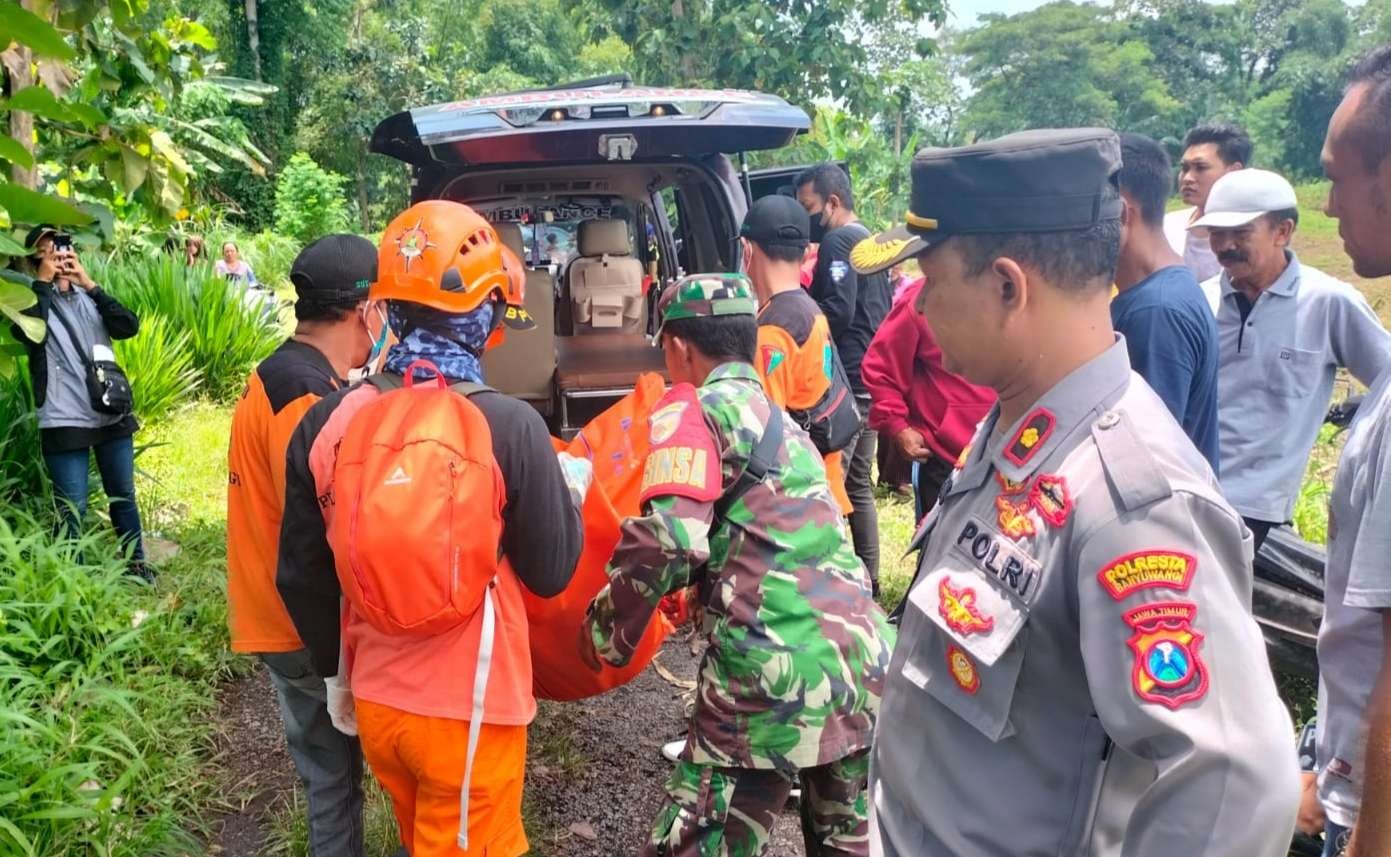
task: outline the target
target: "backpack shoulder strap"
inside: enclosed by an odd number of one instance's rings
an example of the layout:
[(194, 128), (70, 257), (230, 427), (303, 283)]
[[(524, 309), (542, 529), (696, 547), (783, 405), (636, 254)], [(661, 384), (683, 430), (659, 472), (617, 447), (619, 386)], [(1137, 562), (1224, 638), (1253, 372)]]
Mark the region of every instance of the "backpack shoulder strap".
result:
[[(377, 373), (368, 377), (366, 381), (383, 393), (404, 388), (404, 376), (387, 373)], [(486, 391), (495, 391), (492, 387), (482, 384), (465, 381), (461, 381), (450, 386), (451, 389), (467, 397)]]
[(770, 416), (762, 435), (754, 447), (744, 469), (729, 490), (714, 503), (715, 519), (723, 519), (734, 503), (753, 487), (762, 482), (776, 461), (778, 450), (783, 445), (784, 435), (782, 409), (770, 401)]
[(454, 384), (450, 385), (450, 389), (468, 398), (482, 392), (497, 392), (491, 387), (484, 384), (466, 381), (461, 381)]
[(377, 373), (367, 377), (366, 382), (377, 388), (379, 392), (385, 393), (394, 390), (402, 388), (404, 383), (402, 376), (385, 373)]

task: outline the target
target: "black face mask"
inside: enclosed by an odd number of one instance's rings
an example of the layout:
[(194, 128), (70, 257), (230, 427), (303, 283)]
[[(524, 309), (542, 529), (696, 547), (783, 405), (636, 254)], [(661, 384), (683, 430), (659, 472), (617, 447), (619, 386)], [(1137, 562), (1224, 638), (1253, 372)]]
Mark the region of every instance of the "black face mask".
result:
[(820, 243), (823, 241), (827, 228), (823, 221), (825, 214), (824, 207), (822, 210), (810, 215), (810, 225), (809, 236), (812, 243)]

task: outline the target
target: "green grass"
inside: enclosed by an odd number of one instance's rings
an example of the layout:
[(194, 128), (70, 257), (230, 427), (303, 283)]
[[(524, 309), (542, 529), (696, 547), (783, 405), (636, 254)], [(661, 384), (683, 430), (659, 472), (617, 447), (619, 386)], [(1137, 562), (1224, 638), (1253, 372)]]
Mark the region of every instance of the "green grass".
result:
[[(364, 812), (364, 852), (367, 857), (395, 857), (401, 845), (389, 796), (369, 774), (366, 778)], [(308, 831), (305, 800), (301, 788), (297, 786), (290, 798), (276, 813), (272, 821), (272, 830), (264, 852), (265, 856), (305, 857), (309, 854)]]
[(887, 610), (891, 610), (900, 603), (905, 596), (916, 569), (916, 554), (906, 555), (907, 548), (915, 531), (914, 504), (912, 498), (901, 496), (876, 486), (876, 498), (880, 537), (880, 570), (879, 574), (881, 590), (879, 601)]
[(143, 449), (137, 459), (138, 478), (137, 491), (147, 529), (173, 530), (190, 523), (225, 527), (226, 503), (227, 456), (233, 406), (197, 400), (184, 406), (169, 419), (146, 429), (135, 437)]

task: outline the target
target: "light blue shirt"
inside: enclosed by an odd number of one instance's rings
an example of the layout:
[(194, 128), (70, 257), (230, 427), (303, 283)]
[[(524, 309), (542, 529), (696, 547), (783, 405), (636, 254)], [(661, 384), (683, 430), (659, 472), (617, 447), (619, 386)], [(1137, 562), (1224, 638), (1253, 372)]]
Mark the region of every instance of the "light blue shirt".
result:
[(1351, 285), (1300, 263), (1293, 252), (1288, 252), (1288, 266), (1272, 286), (1260, 295), (1243, 323), (1236, 293), (1225, 270), (1215, 281), (1221, 285), (1217, 317), (1219, 358), (1218, 413), (1222, 489), (1230, 503), (1245, 517), (1283, 523), (1291, 517), (1312, 448), (1327, 411), (1337, 370), (1342, 367), (1368, 386), (1391, 364), (1391, 338), (1363, 295)]
[(1391, 607), (1391, 486), (1391, 378), (1390, 371), (1376, 381), (1350, 427), (1331, 493), (1324, 615), (1318, 641), (1320, 673), (1317, 752), (1320, 799), (1330, 821), (1350, 829), (1355, 823), (1361, 801), (1369, 705), (1383, 656), (1382, 613)]

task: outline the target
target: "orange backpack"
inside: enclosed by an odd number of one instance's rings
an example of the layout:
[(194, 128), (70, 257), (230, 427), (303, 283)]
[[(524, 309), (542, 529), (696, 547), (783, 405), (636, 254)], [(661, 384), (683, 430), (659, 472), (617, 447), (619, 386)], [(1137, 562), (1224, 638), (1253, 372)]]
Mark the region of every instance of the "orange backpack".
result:
[[(490, 427), (481, 411), (467, 397), (490, 388), (466, 382), (447, 387), (437, 368), (423, 360), (414, 362), (403, 378), (375, 374), (368, 381), (383, 392), (354, 416), (341, 441), (334, 472), (335, 511), (328, 532), (340, 585), (357, 614), (383, 634), (433, 636), (464, 624), (479, 608), (498, 567), (505, 491), (499, 467), (494, 459)], [(429, 387), (413, 383), (413, 370), (418, 366), (436, 372)]]

